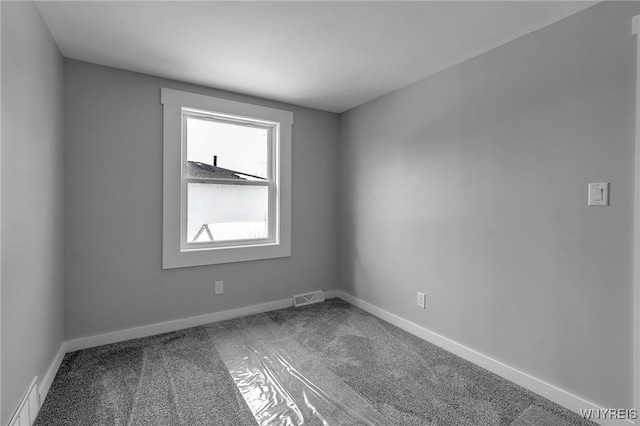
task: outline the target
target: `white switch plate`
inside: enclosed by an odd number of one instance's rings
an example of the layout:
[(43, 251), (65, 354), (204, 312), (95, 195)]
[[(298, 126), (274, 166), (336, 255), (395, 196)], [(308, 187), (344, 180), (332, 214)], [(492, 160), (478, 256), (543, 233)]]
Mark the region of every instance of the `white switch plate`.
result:
[(224, 292), (224, 282), (222, 281), (215, 281), (215, 294), (223, 294)]
[(590, 183), (589, 186), (588, 201), (588, 205), (593, 206), (609, 206), (609, 183)]
[(419, 292), (417, 294), (417, 306), (421, 308), (425, 309), (425, 305), (426, 297), (425, 293)]

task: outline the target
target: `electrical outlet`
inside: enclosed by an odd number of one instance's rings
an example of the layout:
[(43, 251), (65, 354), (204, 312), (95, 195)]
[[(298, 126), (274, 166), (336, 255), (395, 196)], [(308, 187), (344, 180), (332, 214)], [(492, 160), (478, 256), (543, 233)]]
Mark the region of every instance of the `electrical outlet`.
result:
[(215, 281), (215, 294), (223, 294), (224, 292), (224, 282), (222, 281)]
[(425, 293), (419, 292), (417, 294), (417, 306), (421, 308), (425, 309), (426, 303), (426, 297)]

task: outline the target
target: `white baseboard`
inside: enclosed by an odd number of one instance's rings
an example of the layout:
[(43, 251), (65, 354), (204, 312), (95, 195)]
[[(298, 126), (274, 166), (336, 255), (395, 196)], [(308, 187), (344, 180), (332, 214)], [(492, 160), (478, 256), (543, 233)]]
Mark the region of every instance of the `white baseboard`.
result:
[(38, 391), (40, 396), (40, 405), (42, 405), (49, 391), (56, 374), (62, 362), (64, 357), (67, 352), (67, 343), (63, 342), (42, 379), (42, 381), (40, 382)]
[[(340, 290), (331, 291), (331, 297), (338, 297), (364, 310), (369, 313), (446, 350), (459, 356), (464, 359), (544, 397), (579, 414), (581, 409), (603, 410), (600, 406), (526, 373), (436, 333)], [(594, 420), (600, 424), (608, 426), (627, 425), (637, 424), (630, 420), (604, 420), (600, 421)]]
[(143, 326), (112, 332), (70, 340), (66, 342), (67, 352), (71, 352), (98, 346), (139, 338), (146, 337), (179, 330), (254, 314), (261, 313), (293, 306), (293, 298), (289, 298), (276, 301), (218, 312)]
[[(325, 299), (334, 298), (336, 297), (341, 298), (341, 294), (347, 294), (339, 290), (328, 290), (330, 291), (325, 291), (323, 292), (325, 297)], [(343, 300), (345, 300), (344, 297)]]

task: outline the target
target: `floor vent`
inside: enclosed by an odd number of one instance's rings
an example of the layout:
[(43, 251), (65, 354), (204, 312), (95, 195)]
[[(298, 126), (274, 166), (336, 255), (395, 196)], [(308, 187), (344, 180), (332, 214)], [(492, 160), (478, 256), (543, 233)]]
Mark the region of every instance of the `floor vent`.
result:
[(325, 301), (324, 295), (322, 291), (317, 291), (293, 296), (294, 306), (297, 307), (317, 303)]
[(32, 382), (27, 393), (21, 402), (17, 411), (8, 426), (32, 426), (36, 418), (39, 411), (40, 405), (37, 383), (37, 376)]

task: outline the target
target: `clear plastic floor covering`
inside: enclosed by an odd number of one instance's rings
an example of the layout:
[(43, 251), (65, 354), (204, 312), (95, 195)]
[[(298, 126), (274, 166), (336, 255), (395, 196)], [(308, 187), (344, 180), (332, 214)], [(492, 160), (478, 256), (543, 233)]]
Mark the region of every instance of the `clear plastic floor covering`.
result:
[(205, 329), (251, 413), (259, 426), (290, 425), (433, 425), (446, 426), (511, 425), (514, 420), (538, 424), (541, 417), (557, 419), (544, 424), (594, 425), (578, 415), (417, 337), (409, 334), (338, 299), (330, 299), (322, 303), (270, 312), (207, 325)]
[(295, 341), (286, 337), (287, 331), (265, 317), (249, 317), (208, 325), (207, 330), (240, 392), (260, 426), (275, 425), (386, 425), (384, 417), (368, 402), (328, 369), (319, 355), (303, 348)]

